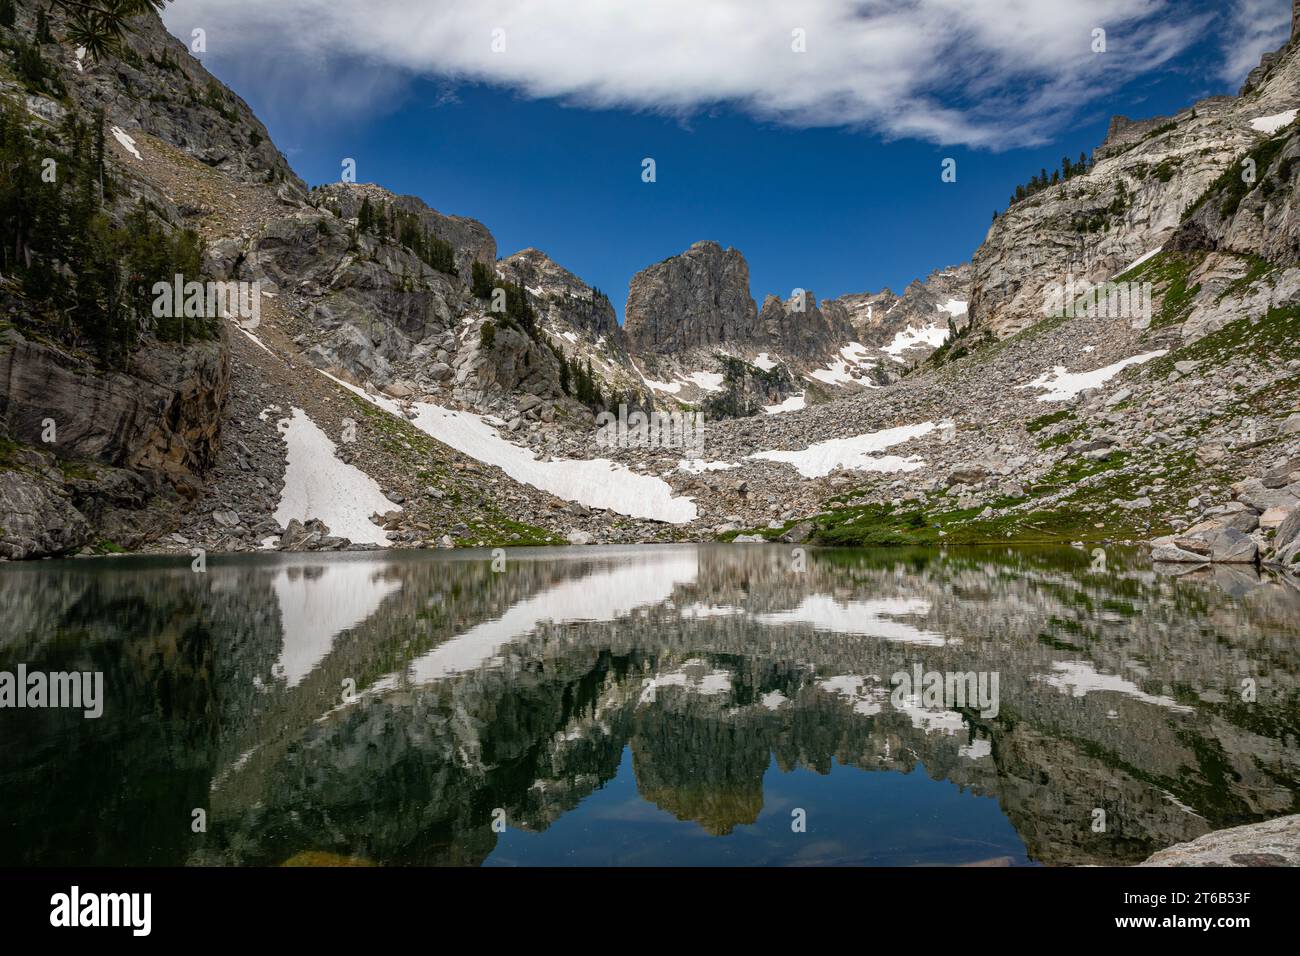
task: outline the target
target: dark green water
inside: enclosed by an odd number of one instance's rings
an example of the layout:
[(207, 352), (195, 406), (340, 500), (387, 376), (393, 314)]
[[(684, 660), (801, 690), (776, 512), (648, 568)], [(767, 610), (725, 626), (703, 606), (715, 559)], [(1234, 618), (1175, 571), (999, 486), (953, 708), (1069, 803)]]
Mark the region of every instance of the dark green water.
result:
[[(97, 720), (68, 709), (0, 709), (0, 865), (271, 864), (352, 860), (384, 864), (1125, 864), (1210, 830), (1300, 811), (1300, 592), (1295, 583), (1241, 568), (1162, 576), (1133, 556), (1112, 553), (1103, 572), (1080, 550), (808, 551), (805, 567), (779, 545), (511, 551), (497, 573), (487, 552), (263, 557), (212, 561), (198, 574), (184, 560), (106, 559), (0, 566), (0, 671), (102, 671), (105, 711)], [(996, 699), (913, 698), (894, 687), (896, 673), (996, 678)]]

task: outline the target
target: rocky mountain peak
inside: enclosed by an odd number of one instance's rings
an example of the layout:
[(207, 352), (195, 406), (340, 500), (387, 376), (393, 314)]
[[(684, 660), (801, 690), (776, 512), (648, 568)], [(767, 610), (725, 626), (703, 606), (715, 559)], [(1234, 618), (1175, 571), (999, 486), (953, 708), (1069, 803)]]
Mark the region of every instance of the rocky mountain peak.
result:
[(879, 349), (895, 361), (913, 362), (924, 358), (933, 350), (944, 333), (964, 321), (970, 296), (971, 268), (969, 262), (934, 270), (926, 279), (914, 279), (899, 296), (887, 288), (875, 293), (848, 294), (823, 304), (823, 309), (842, 308), (850, 325), (852, 339), (871, 349)]
[(753, 342), (757, 334), (758, 310), (749, 290), (749, 270), (743, 254), (713, 241), (700, 241), (682, 253), (640, 271), (630, 282), (625, 314), (625, 332), (633, 349), (644, 355), (683, 353), (694, 349)]
[(775, 295), (769, 295), (765, 300), (759, 318), (763, 346), (799, 361), (819, 361), (835, 353), (854, 338), (854, 330), (847, 310), (839, 303), (831, 300), (819, 305), (815, 294), (808, 289), (783, 301)]
[(606, 336), (622, 341), (623, 333), (611, 302), (606, 295), (557, 263), (541, 250), (529, 247), (498, 262), (499, 273), (524, 288), (533, 300), (538, 314), (544, 317), (543, 325), (569, 326), (590, 333), (593, 337)]

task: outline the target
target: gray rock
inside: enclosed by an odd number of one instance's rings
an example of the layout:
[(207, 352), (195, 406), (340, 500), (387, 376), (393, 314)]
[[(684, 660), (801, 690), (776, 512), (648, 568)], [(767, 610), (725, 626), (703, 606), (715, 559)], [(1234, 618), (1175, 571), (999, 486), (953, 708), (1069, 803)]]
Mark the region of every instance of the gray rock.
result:
[(758, 337), (758, 312), (749, 290), (749, 270), (743, 255), (735, 249), (724, 250), (717, 242), (704, 241), (693, 244), (686, 252), (644, 269), (631, 278), (626, 306), (624, 329), (632, 348), (644, 355), (681, 353), (694, 348), (755, 341)]
[(967, 463), (956, 467), (949, 472), (948, 479), (949, 485), (978, 483), (989, 475), (989, 471), (984, 465), (975, 463)]
[(1258, 545), (1250, 536), (1232, 528), (1224, 528), (1218, 531), (1208, 534), (1205, 539), (1211, 547), (1211, 559), (1217, 563), (1255, 563), (1258, 555)]
[(1300, 486), (1293, 484), (1274, 489), (1266, 488), (1261, 479), (1253, 478), (1236, 483), (1232, 487), (1237, 499), (1261, 513), (1275, 507), (1292, 509), (1300, 505)]
[(1153, 500), (1149, 497), (1144, 496), (1129, 501), (1121, 502), (1118, 506), (1126, 510), (1145, 510), (1153, 507)]
[(71, 553), (91, 541), (91, 528), (85, 517), (57, 487), (31, 474), (14, 471), (0, 471), (0, 557), (15, 560), (50, 557)]
[(1153, 562), (1203, 564), (1209, 562), (1207, 556), (1190, 552), (1170, 544), (1153, 547), (1151, 557)]
[(1296, 559), (1300, 554), (1300, 509), (1292, 510), (1277, 528), (1272, 542), (1273, 552), (1270, 562), (1290, 567), (1297, 563)]
[(1221, 867), (1300, 866), (1300, 813), (1258, 823), (1216, 831), (1155, 853), (1139, 865), (1146, 867), (1183, 867), (1188, 866)]

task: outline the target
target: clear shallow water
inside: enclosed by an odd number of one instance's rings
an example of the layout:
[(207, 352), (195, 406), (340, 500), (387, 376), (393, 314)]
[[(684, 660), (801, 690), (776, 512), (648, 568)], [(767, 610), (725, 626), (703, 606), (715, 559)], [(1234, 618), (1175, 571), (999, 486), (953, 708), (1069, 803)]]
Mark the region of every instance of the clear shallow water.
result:
[[(106, 559), (0, 566), (0, 671), (103, 671), (104, 715), (92, 721), (71, 710), (0, 709), (0, 864), (266, 864), (359, 861), (387, 864), (748, 864), (987, 865), (1128, 863), (1201, 832), (1300, 811), (1300, 592), (1294, 582), (1229, 567), (1172, 577), (1113, 552), (1103, 573), (1077, 550), (807, 551), (806, 570), (776, 545), (510, 551), (499, 574), (487, 552), (272, 556), (212, 560), (203, 575), (176, 559)], [(996, 707), (895, 694), (893, 674), (921, 672), (997, 675)], [(206, 813), (206, 832), (193, 832), (194, 809)]]

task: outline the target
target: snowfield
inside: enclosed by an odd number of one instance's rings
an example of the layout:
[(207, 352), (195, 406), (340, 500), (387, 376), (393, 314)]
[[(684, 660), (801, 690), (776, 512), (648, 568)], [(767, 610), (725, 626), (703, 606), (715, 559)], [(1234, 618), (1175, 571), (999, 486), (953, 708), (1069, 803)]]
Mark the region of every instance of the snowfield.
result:
[(682, 385), (679, 383), (664, 383), (642, 378), (643, 383), (655, 391), (661, 391), (670, 394), (675, 394), (681, 391)]
[(790, 396), (780, 403), (774, 405), (764, 406), (764, 411), (768, 414), (777, 414), (785, 412), (801, 410), (806, 407), (805, 392), (802, 392), (797, 395)]
[(334, 442), (298, 407), (291, 410), (292, 417), (279, 420), (277, 426), (287, 446), (287, 465), (281, 499), (273, 517), (283, 527), (294, 517), (304, 522), (314, 518), (323, 521), (333, 535), (347, 538), (356, 543), (389, 545), (385, 531), (369, 520), (369, 514), (401, 509), (384, 495), (377, 482), (361, 470), (338, 459)]
[(724, 375), (721, 373), (698, 371), (686, 376), (683, 378), (703, 390), (713, 392), (718, 392), (723, 390)]
[(1292, 123), (1300, 112), (1300, 110), (1293, 109), (1279, 113), (1251, 120), (1251, 127), (1257, 131), (1269, 135), (1274, 134)]
[(1055, 366), (1052, 371), (1043, 374), (1031, 382), (1020, 385), (1014, 388), (1037, 388), (1046, 390), (1045, 394), (1037, 396), (1039, 401), (1054, 402), (1070, 400), (1086, 389), (1099, 388), (1124, 369), (1132, 365), (1140, 365), (1167, 354), (1168, 350), (1158, 350), (1138, 355), (1090, 372), (1070, 373), (1062, 366)]
[(833, 439), (814, 444), (802, 450), (778, 450), (758, 452), (746, 457), (792, 464), (804, 478), (821, 478), (838, 469), (878, 472), (912, 472), (925, 464), (915, 457), (905, 459), (897, 456), (871, 457), (874, 453), (930, 433), (937, 427), (932, 421), (916, 425), (904, 426), (848, 438)]
[(606, 509), (629, 516), (678, 524), (693, 521), (698, 513), (693, 499), (674, 496), (672, 487), (657, 477), (635, 473), (624, 466), (605, 459), (580, 460), (572, 459), (539, 460), (533, 451), (505, 440), (482, 415), (455, 411), (430, 403), (411, 403), (415, 417), (408, 418), (397, 403), (321, 372), (328, 378), (388, 412), (409, 422), (426, 434), (484, 464), (500, 467), (511, 479), (592, 508)]
[[(904, 363), (904, 359), (900, 357), (903, 352), (916, 348), (926, 346), (937, 349), (946, 341), (950, 333), (949, 328), (941, 328), (934, 323), (929, 323), (924, 328), (910, 327), (895, 334), (893, 342), (881, 350), (888, 354), (895, 362)], [(956, 301), (950, 299), (950, 304)]]
[(950, 298), (946, 302), (935, 306), (940, 311), (945, 312), (954, 318), (960, 316), (966, 315), (968, 311), (968, 301)]
[(875, 362), (868, 357), (869, 351), (867, 347), (857, 342), (852, 342), (840, 349), (840, 358), (832, 361), (825, 367), (811, 372), (808, 377), (832, 385), (841, 385), (853, 383), (875, 386), (861, 381), (858, 374)]
[(126, 133), (120, 127), (112, 126), (111, 132), (115, 139), (132, 155), (138, 160), (144, 161), (133, 138)]

